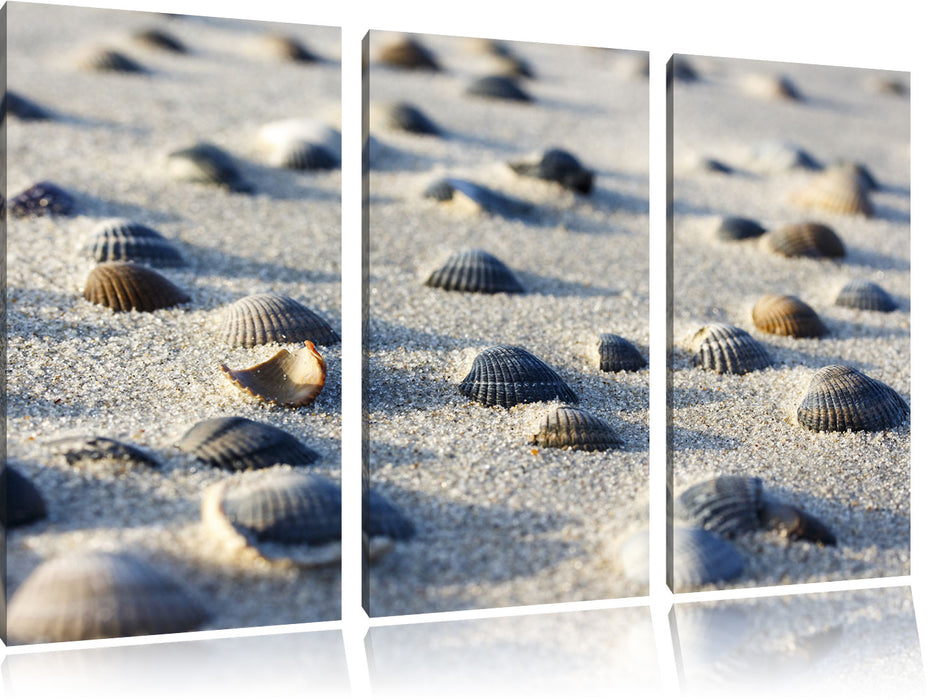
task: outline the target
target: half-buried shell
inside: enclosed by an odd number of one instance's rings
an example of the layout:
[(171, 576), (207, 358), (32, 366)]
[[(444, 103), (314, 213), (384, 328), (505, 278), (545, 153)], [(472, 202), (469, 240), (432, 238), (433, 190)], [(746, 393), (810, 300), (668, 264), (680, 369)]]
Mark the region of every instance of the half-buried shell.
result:
[(824, 167), (821, 162), (805, 150), (791, 143), (783, 141), (767, 141), (757, 145), (752, 149), (751, 158), (751, 163), (754, 168), (759, 171), (773, 172), (786, 171), (797, 169), (810, 170), (820, 170)]
[(862, 280), (851, 280), (844, 285), (836, 297), (835, 304), (839, 306), (856, 309), (889, 312), (898, 308), (891, 296), (881, 287), (873, 282)]
[(373, 107), (371, 113), (379, 125), (386, 129), (424, 135), (439, 135), (441, 131), (438, 126), (414, 105), (403, 102), (392, 102), (384, 104), (378, 104)]
[(832, 168), (824, 171), (813, 179), (804, 189), (793, 192), (790, 197), (791, 202), (805, 209), (820, 210), (837, 214), (856, 215), (872, 217), (874, 209), (861, 178), (857, 174), (842, 168)]
[(541, 154), (528, 159), (507, 163), (517, 174), (559, 183), (564, 188), (587, 194), (591, 191), (594, 175), (592, 171), (585, 168), (577, 158), (569, 152), (559, 149), (550, 149)]
[(188, 49), (183, 42), (175, 36), (164, 30), (157, 28), (153, 28), (139, 31), (133, 35), (133, 39), (138, 43), (146, 47), (160, 50), (172, 53), (181, 54), (188, 53)]
[(5, 516), (2, 520), (2, 525), (7, 529), (31, 523), (45, 518), (47, 513), (45, 501), (37, 487), (25, 476), (11, 466), (6, 465), (4, 472), (5, 485), (4, 498), (0, 503), (0, 507)]
[(341, 135), (339, 131), (315, 119), (301, 118), (294, 118), (275, 121), (264, 125), (258, 132), (257, 140), (268, 164), (275, 167), (309, 171), (334, 169), (340, 165), (341, 145)]
[(418, 41), (409, 37), (401, 37), (400, 39), (382, 47), (378, 55), (379, 62), (389, 66), (406, 69), (419, 69), (433, 71), (440, 71), (440, 67), (431, 51)]
[(172, 243), (155, 230), (142, 224), (124, 219), (112, 219), (103, 222), (94, 230), (85, 248), (90, 257), (98, 262), (121, 261), (141, 263), (159, 267), (177, 267), (185, 264), (181, 255)]
[(692, 338), (690, 344), (694, 353), (693, 360), (695, 365), (721, 374), (726, 373), (743, 375), (748, 372), (762, 369), (770, 365), (771, 360), (762, 344), (741, 328), (726, 324), (716, 323), (702, 327)]
[(8, 206), (9, 213), (16, 217), (55, 215), (70, 215), (74, 209), (74, 201), (71, 195), (60, 187), (49, 181), (43, 181), (37, 183), (10, 199)]
[(611, 425), (605, 421), (585, 411), (568, 406), (560, 406), (551, 410), (543, 417), (536, 432), (532, 437), (531, 443), (544, 447), (565, 448), (576, 450), (598, 451), (622, 447), (624, 442)]
[(804, 222), (784, 226), (770, 231), (761, 237), (761, 243), (766, 250), (787, 257), (829, 258), (841, 258), (845, 256), (845, 246), (834, 230), (827, 226), (814, 222)]
[(432, 183), (424, 192), (424, 197), (442, 202), (451, 202), (470, 210), (480, 210), (507, 218), (522, 217), (529, 215), (533, 210), (533, 205), (528, 202), (502, 194), (496, 191), (476, 183), (458, 178), (445, 177)]
[(751, 96), (763, 99), (772, 99), (796, 101), (801, 99), (800, 93), (789, 77), (757, 73), (744, 76), (739, 83), (742, 91)]
[(477, 79), (466, 88), (466, 94), (488, 99), (525, 103), (532, 102), (533, 98), (511, 77), (503, 75), (489, 75)]
[(227, 152), (212, 144), (202, 142), (191, 147), (174, 151), (168, 155), (167, 164), (169, 175), (178, 180), (220, 186), (232, 192), (249, 193), (253, 191), (253, 186), (245, 181), (235, 161)]
[(323, 389), (326, 377), (325, 361), (310, 341), (305, 341), (304, 348), (292, 354), (288, 349), (283, 349), (267, 360), (255, 366), (240, 370), (234, 370), (222, 363), (221, 370), (232, 381), (235, 386), (251, 395), (279, 405), (298, 407), (311, 404)]
[(106, 306), (116, 311), (128, 311), (132, 310), (148, 312), (170, 307), (190, 301), (189, 295), (157, 272), (145, 266), (127, 262), (105, 262), (96, 266), (88, 276), (83, 293), (85, 298), (93, 303)]
[(636, 371), (646, 366), (647, 362), (640, 353), (637, 347), (622, 337), (614, 334), (605, 333), (599, 334), (595, 345), (599, 370), (607, 372), (630, 371)]
[(719, 240), (728, 241), (735, 241), (744, 240), (761, 236), (767, 230), (758, 222), (749, 218), (731, 216), (721, 218), (714, 229), (713, 236)]
[(553, 369), (523, 348), (515, 346), (493, 346), (479, 353), (474, 360), (470, 371), (459, 386), (459, 393), (486, 406), (501, 406), (507, 409), (518, 404), (557, 400), (569, 403), (577, 403), (577, 396)]
[(277, 464), (284, 464), (296, 466), (313, 464), (321, 455), (300, 442), (290, 434), (271, 425), (239, 417), (220, 417), (201, 421), (193, 426), (177, 444), (180, 449), (211, 465), (233, 471), (260, 469)]
[(91, 462), (105, 460), (129, 463), (139, 464), (149, 467), (159, 467), (159, 462), (155, 457), (135, 446), (110, 438), (98, 436), (73, 436), (52, 440), (48, 444), (54, 451), (62, 455), (70, 466), (87, 461)]
[(752, 318), (755, 325), (761, 331), (772, 334), (803, 338), (808, 337), (821, 337), (826, 334), (827, 329), (815, 311), (807, 304), (795, 296), (770, 294), (761, 298), (755, 305), (752, 311)]
[(475, 249), (470, 249), (456, 252), (438, 269), (433, 272), (426, 281), (425, 285), (452, 291), (485, 293), (492, 294), (500, 292), (509, 293), (523, 293), (523, 288), (508, 266), (500, 260), (486, 251)]
[(271, 343), (284, 343), (303, 342), (307, 339), (320, 346), (328, 346), (340, 342), (339, 336), (323, 318), (301, 303), (285, 295), (274, 293), (262, 293), (245, 297), (233, 303), (223, 311), (221, 334), (222, 340), (231, 345), (249, 347)]
[(873, 379), (853, 368), (841, 365), (830, 365), (818, 370), (813, 376), (807, 388), (806, 394), (797, 410), (797, 420), (804, 427), (814, 431), (879, 431), (899, 425), (909, 416), (910, 410), (903, 398), (893, 389), (882, 382)]
[(0, 105), (0, 123), (9, 114), (23, 121), (38, 121), (52, 119), (54, 114), (34, 102), (15, 92), (7, 90), (4, 94), (2, 105)]
[(310, 50), (299, 40), (294, 37), (276, 33), (269, 33), (256, 37), (255, 46), (258, 52), (276, 60), (300, 63), (314, 63), (320, 61), (320, 57)]
[(16, 643), (42, 643), (185, 632), (199, 628), (210, 616), (207, 610), (184, 586), (135, 555), (98, 552), (82, 552), (48, 560), (35, 569), (14, 593), (9, 606), (9, 635)]
[(147, 69), (121, 52), (101, 47), (94, 47), (79, 57), (77, 65), (81, 70), (104, 72), (131, 73), (148, 73)]

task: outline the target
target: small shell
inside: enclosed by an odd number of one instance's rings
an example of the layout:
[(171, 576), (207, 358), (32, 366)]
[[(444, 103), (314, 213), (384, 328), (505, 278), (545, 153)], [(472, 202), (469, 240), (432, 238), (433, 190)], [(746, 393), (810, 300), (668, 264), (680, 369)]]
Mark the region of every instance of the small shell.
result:
[(173, 267), (186, 265), (183, 258), (173, 244), (153, 229), (141, 224), (124, 219), (112, 219), (103, 222), (95, 229), (85, 249), (92, 259), (98, 262), (121, 261), (141, 263), (161, 267)]
[(523, 293), (523, 288), (510, 269), (499, 259), (483, 250), (471, 249), (460, 251), (452, 255), (443, 266), (433, 272), (425, 282), (427, 286), (453, 291), (486, 293), (491, 294), (500, 292), (509, 293)]
[(225, 151), (209, 143), (199, 143), (194, 146), (172, 152), (168, 155), (167, 164), (169, 175), (177, 180), (221, 186), (233, 192), (248, 193), (253, 192), (253, 187), (244, 180), (234, 160)]
[(106, 306), (116, 311), (127, 311), (134, 310), (147, 312), (170, 307), (190, 301), (190, 297), (186, 293), (156, 271), (142, 265), (124, 262), (108, 262), (97, 265), (89, 274), (83, 293), (85, 298), (93, 303)]
[(854, 179), (866, 192), (881, 191), (881, 185), (866, 166), (860, 163), (852, 161), (838, 161), (838, 162), (826, 168), (826, 171), (841, 171), (845, 176)]
[(721, 374), (726, 373), (743, 375), (748, 372), (762, 369), (769, 366), (771, 362), (769, 355), (761, 344), (744, 330), (727, 324), (715, 323), (703, 327), (693, 337), (691, 343), (694, 354), (693, 360), (695, 365)]
[(419, 42), (412, 38), (404, 37), (393, 43), (385, 45), (379, 52), (379, 61), (383, 64), (399, 68), (437, 71), (442, 70), (432, 53)]
[(783, 141), (767, 141), (754, 147), (752, 155), (752, 164), (757, 170), (771, 172), (789, 171), (794, 169), (821, 170), (823, 166), (817, 159), (806, 151), (793, 144)]
[(14, 92), (8, 90), (4, 94), (3, 99), (3, 103), (0, 107), (0, 122), (9, 114), (23, 121), (34, 121), (47, 120), (53, 118), (52, 113), (30, 100)]
[[(706, 585), (730, 581), (740, 576), (744, 568), (744, 560), (732, 544), (703, 529), (675, 526), (673, 530), (673, 544), (672, 555), (674, 592), (692, 590)], [(619, 553), (619, 561), (626, 577), (638, 583), (649, 584), (649, 533), (644, 529), (625, 540)]]
[(689, 83), (699, 81), (699, 76), (695, 68), (690, 60), (684, 56), (674, 55), (668, 64), (667, 83), (674, 81)]
[(105, 72), (134, 73), (144, 73), (148, 72), (143, 66), (120, 52), (104, 48), (93, 48), (80, 57), (77, 66), (83, 70)]
[(280, 34), (271, 33), (260, 36), (256, 41), (256, 46), (259, 51), (273, 59), (277, 60), (301, 63), (310, 63), (319, 62), (321, 59), (296, 38)]
[(897, 305), (888, 293), (878, 285), (872, 282), (863, 280), (851, 280), (844, 285), (838, 294), (834, 304), (839, 306), (856, 309), (889, 312), (896, 309)]
[(535, 74), (529, 62), (509, 52), (490, 56), (488, 61), (494, 74), (506, 76), (514, 78), (524, 78), (531, 79), (535, 78)]
[(305, 171), (332, 170), (340, 166), (340, 161), (327, 147), (305, 141), (295, 141), (270, 154), (268, 163), (275, 167), (286, 168), (294, 170)]
[(294, 354), (284, 348), (267, 360), (255, 366), (241, 370), (232, 370), (222, 362), (221, 370), (235, 385), (252, 396), (280, 405), (298, 407), (311, 404), (323, 389), (326, 377), (326, 368), (324, 360), (311, 342), (305, 341), (305, 347)]
[(146, 47), (179, 54), (183, 54), (188, 53), (188, 48), (178, 38), (162, 29), (154, 28), (142, 30), (133, 35), (133, 39), (138, 43)]
[(528, 202), (504, 195), (491, 189), (466, 180), (448, 177), (434, 182), (424, 191), (424, 196), (437, 201), (448, 202), (458, 200), (464, 203), (470, 203), (470, 207), (507, 218), (523, 217), (532, 213), (533, 205)]
[(797, 101), (801, 99), (799, 91), (788, 77), (763, 74), (751, 74), (743, 77), (739, 85), (746, 94), (763, 99), (775, 99)]
[(364, 500), (364, 507), (362, 508), (363, 530), (372, 542), (376, 537), (386, 537), (395, 540), (406, 540), (412, 538), (415, 533), (415, 528), (412, 522), (400, 511), (398, 507), (371, 487), (367, 487), (363, 496)]
[(151, 467), (159, 467), (159, 461), (148, 453), (133, 445), (121, 442), (110, 438), (97, 436), (79, 436), (56, 439), (46, 443), (62, 456), (70, 466), (83, 461), (114, 460), (135, 463)]
[(441, 131), (425, 114), (416, 107), (408, 103), (402, 102), (393, 102), (388, 104), (376, 105), (371, 112), (381, 126), (387, 129), (403, 131), (410, 133), (428, 135), (440, 135)]
[(514, 79), (501, 75), (488, 75), (480, 78), (471, 83), (466, 89), (466, 94), (489, 99), (523, 102), (532, 102), (533, 98), (528, 93), (524, 91)]
[(760, 509), (762, 493), (762, 480), (756, 477), (736, 476), (721, 476), (698, 483), (687, 489), (674, 501), (673, 517), (725, 537), (732, 537), (736, 535), (757, 530), (760, 525), (758, 514)]
[(702, 173), (730, 174), (734, 174), (734, 168), (716, 159), (704, 156), (694, 156), (687, 159), (686, 164), (686, 169)]
[(5, 465), (5, 500), (0, 505), (4, 509), (5, 513), (2, 523), (7, 529), (32, 523), (46, 517), (46, 505), (38, 488), (25, 476), (11, 466)]
[(780, 227), (764, 234), (761, 239), (763, 247), (768, 251), (788, 257), (831, 258), (841, 258), (845, 256), (845, 248), (843, 242), (833, 230), (825, 225), (814, 222), (807, 222)]
[(772, 334), (783, 335), (801, 338), (813, 337), (818, 338), (826, 334), (827, 330), (819, 317), (811, 307), (795, 296), (770, 294), (763, 297), (756, 303), (752, 311), (752, 318), (755, 325), (761, 331)]
[(735, 241), (744, 240), (761, 236), (767, 230), (758, 222), (751, 219), (740, 217), (724, 217), (720, 219), (713, 232), (713, 236), (717, 239), (725, 241)]
[(319, 454), (301, 443), (288, 433), (271, 425), (239, 417), (221, 417), (201, 421), (193, 426), (177, 444), (180, 449), (211, 465), (233, 471), (260, 469), (277, 464), (286, 464), (296, 466), (313, 464), (319, 458)]
[(486, 406), (501, 406), (507, 409), (517, 404), (558, 400), (569, 403), (577, 403), (578, 399), (573, 390), (547, 364), (524, 349), (516, 346), (493, 346), (479, 353), (474, 360), (471, 370), (459, 386), (459, 393)]
[(596, 345), (599, 369), (606, 372), (635, 371), (647, 366), (647, 362), (634, 345), (622, 337), (612, 334), (605, 333), (598, 336)]
[(830, 365), (818, 370), (813, 376), (797, 412), (797, 420), (804, 427), (814, 431), (879, 431), (900, 425), (909, 415), (910, 409), (906, 402), (895, 390), (883, 383), (867, 376), (853, 368), (840, 365)]
[(791, 202), (805, 209), (828, 211), (837, 214), (872, 216), (875, 211), (859, 176), (840, 168), (826, 169), (811, 181), (805, 189), (791, 193)]
[(86, 552), (62, 556), (45, 562), (35, 569), (17, 590), (10, 601), (8, 634), (18, 643), (55, 642), (183, 632), (194, 630), (206, 622), (210, 615), (200, 602), (180, 584), (141, 559), (129, 554)]
[(320, 346), (328, 346), (340, 342), (339, 336), (323, 318), (299, 302), (284, 295), (273, 293), (264, 293), (245, 297), (228, 306), (223, 312), (221, 339), (230, 345), (249, 347), (271, 343), (284, 343), (303, 342), (307, 339)]
[(559, 183), (565, 188), (587, 194), (591, 191), (594, 176), (593, 172), (585, 168), (575, 156), (563, 150), (557, 149), (551, 149), (531, 159), (507, 163), (511, 168), (519, 174)]
[(267, 164), (275, 167), (306, 171), (327, 170), (336, 168), (340, 165), (341, 143), (341, 133), (317, 120), (298, 118), (281, 120), (266, 124), (258, 131), (258, 139), (261, 149), (265, 151)]
[(576, 450), (597, 451), (622, 447), (625, 443), (609, 423), (585, 411), (567, 406), (560, 406), (548, 412), (543, 418), (531, 442), (543, 447), (567, 448)]
[(70, 215), (74, 209), (74, 201), (71, 195), (50, 181), (43, 181), (33, 185), (14, 197), (9, 201), (8, 210), (15, 217), (55, 215)]

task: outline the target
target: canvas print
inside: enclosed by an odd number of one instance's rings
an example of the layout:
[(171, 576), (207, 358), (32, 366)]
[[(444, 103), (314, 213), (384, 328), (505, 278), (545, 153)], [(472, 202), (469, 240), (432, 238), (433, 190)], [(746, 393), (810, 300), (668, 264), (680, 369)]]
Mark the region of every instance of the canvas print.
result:
[(367, 499), (365, 519), (369, 558), (364, 574), (364, 606), (372, 616), (610, 598), (646, 594), (647, 553), (632, 556), (633, 577), (622, 576), (618, 542), (625, 532), (646, 527), (649, 435), (648, 87), (646, 54), (621, 50), (373, 31), (365, 39), (365, 371)]
[(340, 57), (340, 34), (337, 28), (247, 22), (215, 18), (11, 3), (5, 7), (6, 253), (5, 413), (6, 639), (14, 645), (337, 619), (340, 613)]
[(910, 75), (900, 72), (677, 55), (669, 62), (670, 176), (670, 254), (669, 479), (672, 515), (670, 583), (678, 591), (903, 575), (910, 574)]

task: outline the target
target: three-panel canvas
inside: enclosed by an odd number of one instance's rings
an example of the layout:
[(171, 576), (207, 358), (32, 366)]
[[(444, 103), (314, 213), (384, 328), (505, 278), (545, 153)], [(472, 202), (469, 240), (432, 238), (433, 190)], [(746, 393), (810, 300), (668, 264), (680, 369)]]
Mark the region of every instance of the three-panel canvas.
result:
[[(909, 575), (910, 566), (910, 86), (908, 73), (675, 54), (666, 66), (666, 160), (651, 163), (650, 55), (644, 51), (376, 30), (363, 38), (363, 105), (342, 104), (341, 71), (353, 70), (336, 28), (8, 2), (4, 11), (5, 265), (4, 642), (16, 645), (342, 620), (341, 572), (361, 566), (362, 606), (370, 618), (587, 601), (652, 600), (652, 579), (677, 593)], [(342, 375), (342, 354), (343, 284), (358, 285), (357, 271), (341, 269), (342, 244), (362, 247), (362, 321), (361, 376)], [(342, 176), (359, 177), (358, 162), (342, 163), (342, 111), (362, 114), (362, 231), (341, 230)], [(666, 254), (651, 267), (651, 172), (666, 169)], [(360, 529), (342, 532), (342, 484), (362, 470)], [(342, 384), (361, 383), (361, 413), (342, 411)], [(651, 425), (665, 435), (665, 459), (650, 465)], [(342, 539), (362, 537), (362, 561), (341, 560)], [(362, 421), (362, 445), (342, 444), (342, 423)], [(654, 504), (649, 483), (658, 466), (667, 486)], [(666, 393), (666, 411), (651, 415), (650, 392)], [(651, 275), (666, 275), (665, 295), (651, 295)], [(665, 316), (664, 334), (651, 334), (651, 310)]]

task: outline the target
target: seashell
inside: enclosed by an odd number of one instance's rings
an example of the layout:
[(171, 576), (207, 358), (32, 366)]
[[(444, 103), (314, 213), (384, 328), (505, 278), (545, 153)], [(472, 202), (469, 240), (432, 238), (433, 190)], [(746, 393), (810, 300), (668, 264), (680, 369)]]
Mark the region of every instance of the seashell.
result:
[(111, 460), (134, 463), (150, 467), (159, 467), (159, 461), (151, 455), (133, 445), (121, 442), (110, 438), (97, 436), (77, 436), (61, 438), (46, 443), (58, 453), (63, 455), (66, 461), (70, 465), (85, 461)]
[(223, 313), (222, 340), (233, 346), (251, 347), (275, 342), (280, 343), (303, 342), (307, 339), (320, 346), (328, 346), (340, 342), (339, 336), (323, 318), (299, 302), (282, 294), (272, 293), (263, 293), (245, 297), (228, 306)]
[(211, 617), (201, 603), (179, 583), (141, 559), (131, 555), (99, 552), (83, 552), (63, 556), (44, 562), (21, 584), (10, 601), (8, 634), (18, 643), (56, 642), (184, 632), (199, 628)]
[(277, 563), (287, 563), (303, 566), (320, 566), (341, 562), (341, 487), (320, 475), (275, 471), (270, 473), (262, 472), (255, 478), (241, 484), (232, 478), (212, 485), (206, 490), (202, 501), (201, 516), (206, 533), (231, 551), (243, 553)]
[(533, 98), (519, 86), (515, 80), (507, 76), (501, 75), (489, 75), (477, 79), (468, 85), (465, 94), (490, 99), (520, 102), (532, 102)]
[(3, 99), (3, 103), (0, 107), (0, 120), (5, 119), (6, 115), (9, 114), (23, 121), (36, 121), (52, 119), (53, 114), (39, 105), (17, 93), (7, 90), (4, 94)]
[(845, 248), (843, 243), (836, 233), (829, 227), (815, 222), (805, 222), (781, 227), (764, 234), (761, 239), (763, 247), (768, 251), (788, 257), (831, 258), (841, 258), (845, 256)]
[(329, 170), (340, 166), (341, 142), (340, 132), (320, 122), (310, 119), (298, 118), (275, 121), (265, 125), (258, 131), (258, 140), (262, 149), (266, 151), (267, 161), (271, 166), (299, 170)]
[(799, 91), (788, 77), (763, 74), (751, 74), (743, 77), (740, 83), (740, 87), (746, 94), (763, 99), (776, 99), (798, 101), (802, 99)]
[(425, 114), (416, 107), (408, 103), (402, 102), (394, 102), (375, 106), (373, 113), (384, 128), (417, 134), (432, 135), (440, 135), (441, 131)]
[(578, 399), (575, 393), (547, 364), (524, 349), (516, 346), (492, 346), (479, 353), (476, 357), (470, 371), (459, 386), (459, 393), (486, 406), (501, 406), (507, 409), (518, 404), (557, 400), (568, 403), (577, 403)]
[(609, 423), (585, 411), (568, 406), (560, 406), (551, 410), (543, 417), (536, 432), (530, 442), (543, 447), (567, 448), (577, 450), (598, 451), (622, 447), (624, 442)]
[(814, 374), (807, 388), (806, 394), (797, 410), (797, 420), (803, 427), (815, 431), (880, 431), (901, 424), (909, 415), (909, 406), (896, 391), (882, 382), (873, 379), (853, 368), (840, 365), (831, 365), (822, 368)]
[(102, 222), (95, 230), (84, 250), (97, 262), (122, 261), (141, 263), (161, 267), (174, 267), (186, 265), (183, 258), (173, 244), (156, 231), (144, 225), (124, 219), (113, 219)]
[(4, 495), (0, 500), (0, 510), (3, 514), (2, 525), (7, 529), (28, 524), (45, 518), (47, 514), (45, 503), (41, 493), (31, 480), (17, 470), (7, 464), (4, 469), (5, 489)]
[(744, 240), (761, 236), (767, 230), (759, 223), (751, 219), (740, 217), (723, 217), (719, 221), (713, 232), (714, 237), (720, 240), (727, 241), (733, 241)]
[(425, 282), (427, 286), (453, 291), (487, 293), (491, 294), (500, 292), (509, 293), (523, 293), (523, 288), (507, 265), (491, 254), (479, 249), (466, 249), (453, 254), (443, 266), (433, 272)]
[(646, 361), (635, 346), (625, 339), (617, 335), (604, 333), (598, 335), (596, 347), (597, 351), (599, 370), (607, 372), (630, 371), (636, 371), (646, 366)]
[(178, 38), (162, 29), (154, 28), (138, 31), (133, 35), (133, 39), (138, 43), (147, 47), (161, 50), (173, 53), (183, 54), (188, 53), (188, 49)]
[(674, 81), (689, 83), (699, 81), (699, 76), (691, 61), (684, 56), (674, 55), (668, 64), (667, 79), (668, 84)]
[(535, 78), (535, 74), (529, 62), (508, 51), (490, 57), (489, 62), (495, 74), (515, 78), (524, 78), (531, 79)]
[(690, 169), (700, 172), (704, 172), (722, 174), (731, 174), (735, 172), (733, 168), (719, 160), (702, 156), (690, 158), (688, 165)]
[(256, 46), (258, 50), (273, 59), (301, 63), (312, 63), (321, 61), (320, 57), (310, 50), (300, 41), (296, 38), (280, 34), (271, 33), (260, 36), (256, 40)]
[(290, 434), (271, 425), (239, 417), (220, 417), (204, 420), (194, 425), (177, 444), (180, 449), (211, 465), (233, 471), (260, 469), (277, 464), (286, 464), (296, 466), (312, 464), (319, 459), (320, 455), (300, 442)]
[(331, 170), (337, 168), (340, 164), (340, 160), (326, 147), (306, 141), (295, 141), (272, 152), (269, 158), (270, 165), (277, 167), (303, 171)]
[(826, 334), (827, 330), (825, 326), (814, 310), (808, 305), (795, 296), (770, 294), (763, 297), (756, 303), (752, 311), (752, 318), (756, 327), (763, 332), (780, 335), (786, 335), (799, 338), (814, 337), (818, 338)]
[(115, 50), (98, 47), (87, 51), (80, 57), (77, 64), (80, 69), (89, 71), (130, 73), (148, 73), (147, 69), (140, 64), (121, 53)]
[(411, 520), (404, 516), (397, 506), (375, 490), (369, 487), (364, 491), (364, 506), (362, 510), (364, 517), (363, 529), (373, 545), (374, 539), (380, 537), (390, 538), (394, 540), (406, 540), (413, 537), (416, 530)]
[(808, 540), (831, 546), (837, 545), (837, 538), (823, 523), (813, 516), (791, 505), (777, 503), (763, 499), (759, 513), (759, 518), (762, 527), (783, 532), (789, 539), (802, 540)]
[(863, 280), (851, 280), (844, 285), (836, 297), (835, 305), (856, 309), (889, 312), (896, 309), (897, 305), (888, 293), (878, 285), (872, 282)]
[(477, 209), (506, 218), (523, 217), (532, 213), (533, 205), (528, 202), (507, 196), (488, 188), (466, 180), (455, 178), (443, 178), (432, 183), (424, 192), (425, 197), (438, 201), (459, 203), (463, 205), (468, 204), (470, 208)]
[(418, 69), (434, 71), (440, 71), (441, 69), (434, 56), (426, 47), (414, 39), (408, 37), (404, 37), (381, 48), (379, 55), (379, 61), (385, 65), (408, 69)]
[[(671, 529), (673, 534), (672, 555), (672, 582), (674, 593), (694, 589), (707, 585), (730, 581), (739, 577), (744, 569), (744, 560), (732, 544), (701, 528), (675, 526)], [(620, 549), (618, 559), (626, 578), (649, 585), (649, 534), (647, 530), (643, 530), (626, 539)]]
[(801, 208), (826, 211), (837, 214), (873, 216), (874, 208), (858, 175), (842, 168), (833, 168), (825, 170), (811, 181), (805, 189), (793, 192), (790, 197), (790, 201)]
[(814, 170), (820, 170), (824, 167), (817, 159), (806, 151), (791, 143), (783, 141), (767, 141), (755, 146), (752, 155), (753, 166), (759, 170), (775, 172), (797, 169)]
[(157, 272), (145, 266), (127, 262), (105, 262), (97, 265), (88, 276), (83, 293), (84, 297), (92, 303), (106, 306), (116, 311), (127, 311), (134, 310), (148, 312), (170, 307), (190, 301), (190, 297), (182, 290)]
[(856, 181), (866, 192), (879, 191), (882, 189), (878, 181), (871, 173), (867, 167), (860, 163), (849, 161), (839, 161), (833, 165), (827, 166), (826, 171), (841, 171), (844, 177), (849, 177)]
[(221, 370), (237, 387), (245, 391), (250, 395), (280, 405), (298, 407), (311, 404), (323, 389), (326, 377), (326, 368), (324, 360), (310, 341), (305, 341), (305, 347), (294, 354), (284, 348), (267, 360), (255, 366), (241, 370), (233, 370), (222, 363)]
[(909, 94), (909, 87), (903, 80), (881, 76), (872, 76), (867, 82), (867, 86), (870, 91), (882, 94), (898, 96), (905, 96)]
[(234, 160), (226, 152), (214, 145), (202, 142), (191, 147), (175, 151), (169, 154), (167, 161), (169, 175), (177, 180), (222, 186), (232, 192), (243, 193), (251, 193), (254, 187), (244, 180)]
[(572, 154), (560, 149), (551, 149), (532, 159), (507, 163), (511, 168), (519, 174), (559, 183), (565, 188), (587, 194), (591, 191), (594, 176), (593, 172), (583, 167), (579, 160)]
[(743, 375), (748, 372), (762, 369), (770, 365), (771, 360), (763, 345), (742, 329), (727, 324), (715, 323), (704, 326), (692, 337), (691, 344), (694, 354), (693, 361), (695, 365), (721, 374), (726, 373)]
[(42, 181), (33, 185), (11, 199), (8, 206), (9, 213), (17, 217), (53, 215), (70, 215), (74, 209), (74, 201), (71, 195), (61, 188), (50, 181)]

